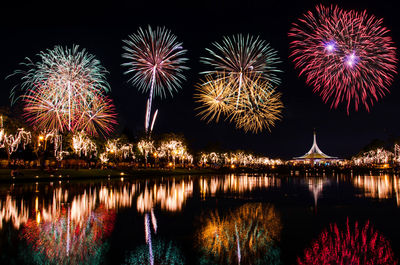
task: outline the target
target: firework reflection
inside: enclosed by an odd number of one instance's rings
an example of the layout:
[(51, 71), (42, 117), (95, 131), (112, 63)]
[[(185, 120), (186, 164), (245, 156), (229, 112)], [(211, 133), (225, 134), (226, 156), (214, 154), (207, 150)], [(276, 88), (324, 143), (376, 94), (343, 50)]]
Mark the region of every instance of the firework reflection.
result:
[(280, 264), (280, 252), (276, 245), (280, 238), (281, 225), (280, 218), (273, 205), (257, 203), (248, 203), (235, 210), (230, 212), (225, 216), (220, 216), (219, 211), (211, 212), (209, 217), (204, 220), (205, 224), (200, 230), (198, 234), (198, 242), (202, 256), (201, 260), (201, 264)]

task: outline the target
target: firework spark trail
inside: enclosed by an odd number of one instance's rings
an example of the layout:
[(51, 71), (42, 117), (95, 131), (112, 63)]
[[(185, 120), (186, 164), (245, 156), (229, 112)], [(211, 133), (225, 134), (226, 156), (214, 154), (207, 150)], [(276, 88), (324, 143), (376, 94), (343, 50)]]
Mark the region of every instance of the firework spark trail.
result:
[(343, 102), (347, 104), (347, 113), (353, 102), (356, 112), (361, 103), (368, 112), (371, 106), (388, 92), (390, 87), (397, 72), (397, 65), (396, 50), (388, 29), (382, 24), (383, 20), (369, 14), (352, 10), (344, 10), (336, 6), (326, 7), (319, 4), (313, 12), (309, 11), (293, 25), (289, 32), (289, 37), (293, 39), (290, 45), (291, 55), (296, 68), (300, 69), (299, 75), (305, 75), (306, 83), (314, 87), (314, 92), (319, 93), (325, 103), (331, 100), (331, 108), (337, 108), (339, 104)]
[(151, 114), (151, 110), (153, 94), (154, 87), (155, 81), (155, 77), (157, 66), (157, 64), (155, 64), (152, 71), (153, 72), (152, 75), (151, 86), (150, 90), (149, 97), (148, 105), (146, 115), (146, 122), (145, 131), (147, 132), (149, 127), (149, 123)]
[(128, 40), (123, 40), (124, 44), (123, 48), (125, 51), (121, 56), (129, 61), (121, 65), (128, 67), (124, 74), (133, 74), (129, 81), (135, 86), (137, 86), (139, 91), (145, 92), (149, 91), (148, 105), (146, 109), (145, 124), (145, 130), (148, 132), (150, 120), (153, 96), (157, 96), (164, 97), (167, 90), (171, 95), (181, 87), (182, 82), (186, 79), (182, 72), (190, 68), (183, 65), (188, 59), (183, 57), (186, 52), (182, 47), (182, 43), (179, 43), (175, 35), (165, 28), (157, 27), (154, 31), (149, 25), (147, 31), (140, 28), (136, 33), (129, 35)]
[(158, 113), (158, 109), (156, 109), (155, 113), (154, 113), (150, 129), (150, 134), (153, 130), (153, 129)]

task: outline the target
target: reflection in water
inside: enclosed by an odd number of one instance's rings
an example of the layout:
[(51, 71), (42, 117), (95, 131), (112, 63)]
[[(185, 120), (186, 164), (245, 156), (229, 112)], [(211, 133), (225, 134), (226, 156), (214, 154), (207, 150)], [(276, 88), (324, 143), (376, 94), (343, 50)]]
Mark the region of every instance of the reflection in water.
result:
[(25, 225), (22, 231), (22, 238), (26, 239), (29, 247), (31, 248), (33, 261), (38, 264), (99, 264), (101, 260), (105, 248), (104, 241), (111, 233), (114, 225), (115, 213), (104, 208), (100, 207), (93, 211), (91, 211), (85, 216), (80, 215), (79, 219), (73, 218), (73, 208), (69, 206), (67, 207), (61, 207), (60, 211), (49, 220), (29, 220)]
[[(185, 264), (184, 259), (182, 253), (179, 248), (170, 241), (166, 242), (162, 240), (157, 239), (152, 242), (152, 250), (153, 254), (154, 264), (177, 265), (181, 265)], [(149, 253), (149, 249), (147, 245), (142, 245), (135, 250), (130, 252), (125, 260), (125, 264), (130, 264), (134, 265), (143, 264), (151, 264), (151, 259)]]
[[(154, 257), (152, 247), (153, 243), (152, 242), (151, 229), (150, 222), (150, 218), (149, 213), (146, 213), (145, 216), (145, 224), (144, 222), (145, 228), (145, 235), (146, 243), (148, 246), (148, 253), (149, 261), (150, 265), (153, 265), (154, 263)], [(156, 235), (157, 231), (157, 224), (153, 209), (151, 209), (151, 221), (153, 225), (154, 232)]]
[[(30, 187), (29, 191), (23, 190), (18, 192), (12, 186), (0, 200), (0, 230), (5, 223), (10, 222), (16, 230), (31, 218), (44, 221), (50, 221), (57, 217), (61, 207), (65, 204), (70, 204), (72, 221), (78, 222), (101, 204), (106, 209), (117, 210), (121, 208), (136, 206), (138, 212), (143, 213), (149, 212), (154, 208), (158, 207), (165, 211), (182, 211), (187, 199), (193, 196), (194, 187), (198, 187), (202, 198), (231, 192), (241, 194), (263, 188), (280, 188), (283, 182), (290, 180), (284, 178), (255, 175), (237, 175), (233, 175), (178, 179), (173, 178), (160, 181), (145, 181), (121, 182), (103, 185), (89, 185), (82, 189), (67, 188), (62, 185), (55, 187), (44, 185), (24, 185), (24, 189)], [(396, 176), (385, 176), (357, 176), (351, 179), (354, 186), (363, 190), (365, 197), (384, 199), (394, 198), (400, 207), (400, 178)], [(317, 208), (319, 199), (325, 186), (331, 181), (326, 178), (306, 178), (305, 180), (314, 198), (315, 209)], [(26, 198), (32, 190), (34, 186), (36, 191), (31, 198)], [(17, 198), (15, 194), (21, 196), (22, 193), (23, 198)], [(47, 195), (49, 190), (51, 195)]]
[(223, 178), (219, 177), (204, 177), (200, 178), (200, 191), (203, 196), (214, 196), (218, 192), (235, 192), (240, 193), (247, 192), (251, 191), (256, 188), (280, 187), (281, 183), (281, 178), (262, 176), (252, 176), (247, 174), (241, 175), (235, 175), (231, 174), (233, 175), (228, 175)]
[[(22, 199), (19, 204), (17, 199), (7, 195), (5, 200), (0, 200), (0, 229), (3, 223), (11, 221), (15, 229), (19, 229), (21, 225), (27, 223), (30, 217), (35, 219), (38, 223), (42, 222), (50, 222), (58, 219), (62, 208), (65, 204), (69, 204), (71, 220), (81, 224), (86, 218), (86, 216), (96, 209), (100, 205), (106, 209), (116, 209), (126, 207), (130, 207), (135, 194), (136, 184), (129, 186), (110, 188), (103, 186), (99, 189), (93, 188), (84, 189), (83, 194), (69, 196), (68, 190), (60, 187), (55, 188), (51, 199), (46, 202), (45, 198), (39, 200), (39, 196), (35, 195), (35, 205), (34, 211), (30, 209), (30, 204)], [(31, 212), (35, 216), (29, 216)], [(72, 200), (68, 199), (72, 196)]]
[(280, 218), (273, 205), (257, 203), (248, 203), (231, 212), (224, 217), (220, 217), (218, 211), (212, 212), (209, 217), (205, 220), (205, 224), (198, 234), (198, 242), (203, 256), (201, 260), (202, 264), (280, 264), (280, 250), (275, 246), (280, 237), (281, 225)]
[[(143, 213), (148, 212), (157, 206), (166, 211), (181, 211), (187, 200), (193, 195), (194, 183), (198, 181), (202, 196), (214, 196), (218, 192), (231, 192), (242, 193), (250, 191), (256, 188), (279, 187), (281, 184), (281, 179), (276, 177), (241, 175), (227, 175), (229, 176), (203, 177), (193, 180), (191, 178), (178, 180), (172, 179), (152, 183), (148, 182), (144, 183), (138, 180), (131, 183), (125, 182), (110, 186), (106, 185), (94, 186), (89, 186), (82, 190), (77, 190), (65, 188), (61, 186), (53, 188), (43, 185), (47, 191), (48, 188), (51, 192), (52, 196), (43, 196), (44, 192), (40, 186), (35, 185), (36, 192), (32, 199), (36, 202), (33, 210), (29, 200), (19, 199), (9, 194), (0, 200), (0, 230), (4, 222), (11, 222), (15, 229), (19, 229), (21, 225), (27, 222), (29, 218), (38, 219), (44, 221), (50, 221), (57, 217), (63, 204), (69, 203), (71, 210), (71, 219), (76, 222), (80, 221), (90, 212), (94, 210), (100, 205), (107, 209), (129, 208), (136, 204), (138, 212)], [(11, 187), (9, 193), (14, 193)]]
[(400, 206), (400, 202), (399, 198), (400, 194), (400, 180), (398, 176), (391, 177), (387, 175), (380, 176), (358, 176), (353, 179), (353, 183), (356, 188), (362, 189), (365, 197), (380, 199), (389, 199), (394, 197), (396, 198), (397, 206)]
[[(112, 260), (129, 246), (126, 242), (106, 238), (112, 232), (115, 213), (125, 208), (133, 208), (119, 217), (124, 218), (133, 214), (135, 222), (117, 222), (124, 227), (115, 231), (116, 238), (122, 230), (143, 229), (143, 220), (145, 225), (146, 243), (144, 236), (134, 237), (128, 239), (143, 245), (126, 255), (126, 262), (132, 264), (183, 264), (181, 252), (167, 240), (163, 241), (159, 239), (156, 215), (160, 222), (161, 232), (176, 237), (175, 231), (165, 231), (172, 226), (165, 221), (167, 217), (177, 221), (182, 233), (193, 227), (186, 224), (189, 215), (197, 216), (199, 212), (198, 207), (185, 212), (185, 216), (173, 215), (158, 215), (158, 211), (178, 212), (191, 205), (202, 205), (199, 207), (214, 207), (222, 202), (230, 207), (228, 203), (238, 198), (256, 200), (270, 198), (275, 201), (291, 201), (313, 195), (316, 209), (322, 193), (329, 198), (334, 197), (335, 188), (324, 193), (328, 183), (341, 188), (339, 194), (345, 192), (354, 193), (354, 186), (362, 190), (362, 196), (383, 199), (395, 199), (400, 207), (400, 178), (396, 176), (357, 176), (349, 180), (346, 175), (341, 178), (325, 178), (279, 177), (251, 174), (218, 176), (169, 178), (161, 179), (83, 182), (26, 183), (0, 187), (0, 247), (5, 246), (0, 254), (0, 263), (6, 263), (13, 258), (26, 258), (27, 263), (47, 264), (52, 263), (96, 263), (104, 258), (103, 253), (107, 253)], [(231, 210), (225, 209), (210, 212), (195, 235), (201, 254), (201, 264), (277, 264), (280, 260), (278, 244), (280, 239), (280, 219), (272, 205), (250, 203)], [(344, 240), (344, 233), (348, 233), (356, 241), (356, 233), (362, 239), (363, 229), (357, 232), (352, 229), (351, 233), (346, 231), (335, 234), (334, 228), (325, 233), (326, 240), (318, 239), (303, 259), (301, 264), (313, 264), (312, 255), (320, 253), (327, 255), (332, 250), (318, 248), (323, 244), (337, 244), (328, 238), (343, 240), (343, 249), (353, 243)], [(374, 242), (372, 238), (376, 233), (364, 228), (364, 237), (377, 246), (367, 246), (367, 250), (376, 253), (383, 241), (378, 237)], [(192, 237), (185, 235), (179, 239), (186, 243), (185, 250), (190, 248)], [(106, 252), (109, 242), (114, 242), (110, 252)], [(215, 197), (208, 203), (199, 202), (210, 197)], [(387, 257), (385, 262), (390, 262), (390, 252), (386, 251)], [(192, 203), (185, 206), (190, 197), (194, 197)], [(309, 202), (305, 200), (299, 207), (307, 206)], [(365, 247), (361, 242), (353, 246)], [(115, 262), (119, 261), (125, 256), (118, 256)], [(17, 251), (18, 247), (24, 247), (23, 251)], [(139, 217), (139, 226), (134, 225)], [(291, 244), (296, 248), (296, 242)]]
[(25, 201), (21, 199), (19, 206), (18, 205), (17, 201), (14, 199), (9, 195), (7, 195), (5, 199), (6, 200), (0, 200), (0, 229), (1, 231), (3, 225), (3, 221), (5, 222), (9, 222), (11, 221), (15, 228), (19, 229), (20, 225), (27, 222), (29, 217), (29, 209)]
[(139, 195), (137, 201), (137, 208), (139, 212), (149, 211), (153, 208), (158, 204), (161, 206), (161, 209), (169, 211), (178, 211), (182, 210), (182, 206), (186, 201), (188, 197), (192, 196), (193, 190), (193, 180), (183, 181), (176, 183), (175, 180), (171, 183), (167, 182), (166, 184), (155, 184), (151, 187), (146, 185), (144, 189)]
[(313, 177), (315, 178), (307, 178), (306, 181), (308, 185), (310, 192), (312, 192), (314, 200), (314, 207), (316, 211), (318, 204), (318, 200), (322, 193), (325, 185), (329, 184), (329, 180), (325, 178), (319, 178)]
[(349, 225), (349, 221), (347, 221), (346, 230), (340, 230), (336, 224), (330, 225), (328, 230), (321, 233), (318, 239), (314, 242), (310, 248), (305, 250), (305, 254), (302, 259), (298, 258), (298, 264), (303, 265), (316, 265), (345, 264), (372, 264), (376, 265), (393, 264), (391, 265), (397, 264), (391, 247), (389, 241), (384, 238), (381, 234), (373, 229), (368, 222), (360, 229), (357, 222), (355, 224), (354, 231)]

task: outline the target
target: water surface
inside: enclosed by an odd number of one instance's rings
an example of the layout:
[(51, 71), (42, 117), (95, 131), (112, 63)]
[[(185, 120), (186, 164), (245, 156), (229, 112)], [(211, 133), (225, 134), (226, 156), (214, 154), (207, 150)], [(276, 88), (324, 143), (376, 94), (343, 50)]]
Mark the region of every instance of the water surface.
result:
[(305, 250), (310, 248), (324, 230), (329, 230), (331, 224), (335, 224), (344, 231), (348, 222), (351, 230), (356, 230), (355, 223), (359, 224), (360, 230), (368, 220), (371, 227), (389, 243), (395, 258), (400, 257), (400, 232), (398, 226), (400, 222), (400, 180), (398, 176), (385, 175), (373, 176), (368, 175), (352, 176), (340, 175), (324, 176), (287, 176), (260, 174), (234, 174), (230, 175), (169, 177), (141, 180), (124, 178), (111, 180), (69, 182), (61, 180), (51, 182), (0, 184), (0, 264), (147, 264), (163, 262), (170, 264), (296, 264), (298, 257), (303, 259)]

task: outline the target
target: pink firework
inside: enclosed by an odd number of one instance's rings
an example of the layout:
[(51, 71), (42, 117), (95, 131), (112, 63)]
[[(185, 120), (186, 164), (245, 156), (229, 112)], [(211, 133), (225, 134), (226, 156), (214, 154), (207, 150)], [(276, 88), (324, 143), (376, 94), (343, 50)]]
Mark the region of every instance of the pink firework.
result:
[(300, 69), (300, 75), (305, 75), (307, 84), (314, 86), (314, 92), (319, 92), (325, 102), (331, 101), (331, 107), (337, 108), (340, 102), (347, 102), (347, 113), (353, 101), (356, 112), (361, 102), (368, 111), (375, 101), (382, 97), (387, 93), (396, 73), (396, 49), (393, 45), (392, 38), (388, 35), (389, 30), (383, 26), (382, 20), (366, 13), (366, 11), (360, 12), (352, 10), (343, 10), (336, 6), (327, 7), (321, 6), (316, 7), (316, 12), (309, 11), (293, 25), (289, 32), (289, 37), (293, 39), (290, 44), (291, 52), (290, 57), (292, 57), (296, 68)]
[(305, 250), (305, 254), (303, 259), (298, 258), (298, 265), (328, 265), (335, 264), (340, 265), (355, 264), (378, 265), (389, 264), (394, 265), (398, 264), (395, 258), (391, 247), (389, 241), (371, 227), (368, 221), (363, 228), (359, 228), (357, 221), (355, 224), (354, 230), (349, 227), (349, 222), (347, 221), (346, 230), (343, 231), (338, 228), (336, 224), (330, 225), (329, 230), (322, 232), (318, 239), (312, 244), (311, 248)]

